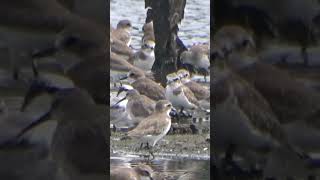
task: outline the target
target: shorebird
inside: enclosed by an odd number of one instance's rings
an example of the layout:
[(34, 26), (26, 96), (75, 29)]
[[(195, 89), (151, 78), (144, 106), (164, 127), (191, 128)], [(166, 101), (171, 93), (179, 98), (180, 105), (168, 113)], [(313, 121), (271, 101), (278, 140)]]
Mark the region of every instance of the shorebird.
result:
[[(272, 109), (275, 113), (281, 123), (292, 122), (298, 120), (305, 120), (309, 119), (314, 116), (319, 112), (320, 108), (320, 95), (316, 90), (311, 87), (306, 86), (305, 84), (294, 79), (287, 71), (278, 68), (272, 65), (261, 62), (255, 58), (254, 58), (239, 54), (235, 54), (231, 56), (226, 61), (229, 67), (236, 73), (251, 84), (252, 84), (254, 88), (258, 90), (270, 104)], [(265, 76), (266, 72), (270, 75)]]
[(206, 88), (200, 84), (191, 80), (190, 78), (190, 74), (187, 70), (183, 69), (180, 69), (177, 73), (178, 77), (179, 76), (182, 83), (184, 85), (190, 89), (194, 94), (197, 99), (200, 100), (210, 100), (210, 90)]
[(167, 80), (167, 85), (165, 91), (165, 95), (166, 97), (172, 104), (175, 107), (181, 108), (180, 111), (181, 113), (185, 109), (195, 109), (199, 108), (198, 100), (197, 100), (192, 91), (181, 83), (179, 76), (175, 73), (171, 73), (166, 76)]
[(123, 58), (120, 56), (112, 52), (110, 52), (110, 71), (111, 81), (117, 81), (121, 78), (127, 76), (127, 75), (130, 71), (134, 69), (135, 72), (140, 72), (138, 73), (144, 74), (143, 70), (140, 69), (131, 64)]
[(216, 136), (215, 146), (218, 151), (222, 149), (226, 154), (226, 161), (232, 159), (232, 154), (241, 150), (247, 151), (268, 152), (278, 147), (282, 147), (294, 153), (304, 160), (306, 156), (301, 149), (289, 141), (287, 135), (279, 121), (276, 115), (273, 111), (268, 101), (249, 83), (233, 72), (225, 64), (224, 68), (216, 69), (214, 71), (216, 76), (213, 82), (214, 87), (216, 87), (215, 91), (212, 95), (214, 98), (216, 104), (215, 113), (215, 122), (213, 128), (215, 132)]
[(134, 54), (133, 50), (124, 43), (122, 41), (115, 39), (111, 37), (110, 38), (110, 43), (111, 51), (115, 53), (120, 56), (121, 56), (126, 59), (130, 59), (128, 58), (134, 55)]
[(224, 52), (224, 57), (226, 57), (231, 53), (235, 51), (240, 51), (249, 50), (255, 48), (255, 42), (250, 33), (246, 30), (240, 26), (232, 25), (227, 25), (229, 26), (224, 26), (217, 30), (213, 37), (214, 44), (219, 47), (220, 51)]
[(192, 66), (190, 67), (192, 71), (196, 70), (202, 72), (204, 72), (206, 75), (208, 72), (210, 67), (209, 54), (209, 48), (200, 44), (198, 45), (194, 45), (187, 51), (183, 51), (180, 56), (181, 62), (186, 66)]
[(118, 22), (117, 27), (116, 29), (111, 32), (112, 39), (113, 38), (119, 40), (126, 44), (128, 46), (130, 46), (131, 40), (131, 34), (130, 32), (133, 27), (130, 21), (128, 20), (122, 20)]
[(149, 166), (145, 164), (138, 164), (138, 165), (132, 168), (130, 167), (111, 167), (110, 172), (110, 176), (111, 180), (132, 180), (148, 179), (153, 179), (153, 169)]
[(138, 123), (143, 119), (147, 117), (153, 113), (155, 108), (156, 102), (144, 95), (141, 95), (137, 90), (133, 89), (129, 90), (127, 90), (126, 96), (122, 99), (117, 102), (116, 104), (120, 103), (121, 102), (126, 99), (128, 100), (127, 104), (126, 105), (126, 111), (129, 115), (132, 120), (136, 122), (134, 123)]
[(159, 100), (156, 104), (154, 113), (142, 120), (141, 121), (136, 128), (131, 131), (127, 132), (129, 137), (139, 138), (140, 148), (144, 147), (143, 146), (143, 144), (146, 144), (146, 148), (149, 149), (149, 153), (154, 157), (152, 150), (156, 143), (166, 135), (170, 129), (171, 125), (171, 121), (170, 112), (172, 108), (172, 104), (167, 100)]
[(165, 89), (159, 84), (152, 80), (146, 77), (144, 73), (142, 71), (138, 71), (134, 69), (132, 69), (127, 75), (126, 77), (122, 78), (123, 79), (128, 79), (129, 82), (133, 88), (139, 91), (139, 93), (148, 97), (151, 99), (156, 101), (166, 99), (165, 93)]
[(54, 116), (58, 123), (53, 138), (50, 151), (53, 159), (61, 170), (71, 179), (105, 179), (105, 173), (107, 165), (105, 161), (107, 157), (106, 151), (107, 147), (106, 141), (107, 131), (105, 124), (105, 120), (107, 119), (106, 108), (98, 106), (87, 92), (78, 88), (60, 89), (43, 81), (37, 80), (32, 83), (25, 97), (24, 102), (21, 108), (22, 112), (29, 105), (36, 96), (42, 93), (48, 93), (53, 99), (50, 110), (46, 113), (33, 124), (21, 131), (18, 136), (25, 133), (34, 127)]
[(144, 24), (142, 29), (144, 34), (142, 38), (142, 44), (146, 42), (144, 41), (150, 41), (148, 40), (155, 41), (154, 31), (153, 26), (153, 21), (152, 21), (148, 23), (146, 23)]
[(128, 61), (132, 64), (139, 68), (140, 68), (146, 71), (151, 71), (151, 69), (154, 63), (155, 59), (154, 51), (155, 43), (154, 41), (148, 40), (149, 41), (145, 41), (141, 48), (138, 52), (134, 53), (133, 56), (130, 57)]

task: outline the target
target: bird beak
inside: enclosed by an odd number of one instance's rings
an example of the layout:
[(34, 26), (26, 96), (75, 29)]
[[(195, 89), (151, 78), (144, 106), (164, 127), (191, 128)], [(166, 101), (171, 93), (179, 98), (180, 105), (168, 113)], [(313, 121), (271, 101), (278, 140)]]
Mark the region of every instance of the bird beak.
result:
[(1, 147), (6, 145), (7, 144), (11, 144), (15, 142), (22, 136), (27, 132), (40, 124), (50, 119), (51, 115), (51, 108), (50, 111), (47, 112), (40, 117), (36, 120), (34, 121), (26, 127), (19, 132), (16, 136), (11, 139), (8, 140), (4, 143), (3, 143), (0, 145)]
[(128, 76), (123, 76), (125, 77), (120, 78), (120, 80), (124, 80), (128, 78)]
[(121, 99), (117, 102), (117, 103), (112, 106), (114, 107), (118, 105), (118, 104), (126, 99), (126, 97), (125, 97)]
[(134, 26), (132, 26), (132, 29), (137, 30), (139, 30), (139, 28)]

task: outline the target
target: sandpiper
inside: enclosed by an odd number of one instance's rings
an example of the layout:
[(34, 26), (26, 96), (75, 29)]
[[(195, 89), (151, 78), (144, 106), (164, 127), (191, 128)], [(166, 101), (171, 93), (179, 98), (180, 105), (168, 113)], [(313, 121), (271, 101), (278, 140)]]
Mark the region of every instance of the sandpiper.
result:
[(111, 180), (138, 180), (143, 178), (152, 179), (153, 173), (153, 169), (149, 166), (145, 164), (138, 164), (138, 165), (132, 168), (130, 167), (114, 167), (110, 169), (110, 176)]
[(210, 93), (209, 89), (206, 88), (200, 84), (191, 80), (190, 78), (190, 74), (187, 70), (183, 69), (180, 69), (177, 73), (178, 77), (179, 76), (182, 83), (183, 84), (189, 88), (194, 94), (197, 99), (200, 100), (210, 100)]
[(154, 51), (155, 43), (154, 41), (148, 40), (149, 41), (145, 41), (143, 45), (139, 51), (135, 53), (134, 54), (132, 57), (130, 57), (128, 61), (132, 64), (146, 71), (151, 71), (151, 69), (154, 63), (155, 59)]
[(134, 89), (138, 90), (140, 94), (144, 95), (156, 101), (166, 99), (165, 94), (165, 90), (161, 85), (150, 79), (145, 76), (145, 73), (141, 72), (143, 71), (138, 71), (134, 69), (133, 69), (128, 73), (129, 74), (125, 77), (121, 79), (128, 79), (128, 80)]
[(133, 27), (130, 21), (128, 20), (122, 20), (118, 22), (117, 27), (116, 29), (111, 32), (111, 34), (112, 38), (117, 39), (123, 42), (124, 43), (128, 46), (130, 46), (131, 40), (131, 34), (130, 32)]
[(145, 144), (146, 144), (147, 149), (149, 149), (150, 154), (154, 157), (152, 150), (152, 147), (154, 147), (156, 143), (166, 135), (170, 129), (171, 125), (171, 121), (170, 112), (172, 108), (172, 104), (167, 100), (161, 100), (156, 103), (155, 110), (155, 112), (146, 118), (142, 120), (141, 121), (136, 128), (131, 131), (128, 132), (128, 136), (132, 137), (139, 138), (140, 143), (140, 148), (142, 148), (144, 143)]
[(153, 113), (155, 108), (155, 106), (156, 102), (144, 95), (141, 95), (137, 90), (133, 89), (130, 90), (128, 90), (126, 96), (122, 99), (117, 102), (117, 104), (121, 102), (126, 99), (128, 100), (127, 104), (126, 105), (126, 111), (129, 115), (132, 120), (136, 122), (134, 123), (139, 123), (141, 119), (143, 119), (147, 117)]
[(165, 94), (166, 98), (174, 105), (172, 106), (180, 108), (182, 113), (183, 109), (197, 109), (199, 104), (198, 105), (198, 101), (191, 90), (182, 84), (179, 77), (176, 73), (171, 73), (166, 76), (167, 80), (167, 85), (165, 90)]

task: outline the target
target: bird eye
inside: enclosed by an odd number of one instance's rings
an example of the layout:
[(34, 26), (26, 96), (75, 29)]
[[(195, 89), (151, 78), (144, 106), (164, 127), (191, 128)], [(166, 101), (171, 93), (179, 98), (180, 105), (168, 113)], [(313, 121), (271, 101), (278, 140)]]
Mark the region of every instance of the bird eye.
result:
[(167, 107), (171, 107), (171, 104), (168, 104)]

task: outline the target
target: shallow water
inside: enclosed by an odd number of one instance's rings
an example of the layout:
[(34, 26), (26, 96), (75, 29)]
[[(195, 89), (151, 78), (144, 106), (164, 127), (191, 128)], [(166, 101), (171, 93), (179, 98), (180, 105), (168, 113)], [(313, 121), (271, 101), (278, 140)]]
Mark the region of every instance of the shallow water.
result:
[[(195, 43), (200, 43), (209, 42), (210, 36), (210, 0), (187, 0), (184, 18), (179, 26), (180, 30), (178, 34), (179, 36), (186, 46), (189, 46)], [(140, 46), (141, 38), (143, 33), (142, 32), (142, 27), (145, 21), (146, 15), (144, 0), (111, 0), (110, 5), (110, 22), (113, 27), (115, 27), (119, 20), (125, 19), (129, 19), (132, 23), (132, 25), (138, 27), (140, 31), (132, 30), (132, 46), (137, 50)]]
[[(161, 159), (157, 159), (148, 164), (152, 167), (152, 169), (156, 172), (158, 179), (174, 180), (177, 179), (185, 180), (190, 179), (202, 179), (200, 180), (210, 179), (209, 169), (210, 165), (209, 166), (209, 161), (199, 160), (181, 160)], [(113, 167), (125, 165), (123, 164), (130, 164), (131, 166), (135, 166), (143, 161), (140, 158), (135, 156), (130, 156), (132, 157), (112, 157), (110, 160)]]

